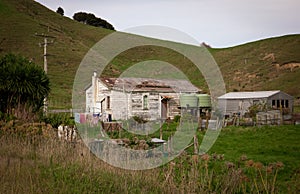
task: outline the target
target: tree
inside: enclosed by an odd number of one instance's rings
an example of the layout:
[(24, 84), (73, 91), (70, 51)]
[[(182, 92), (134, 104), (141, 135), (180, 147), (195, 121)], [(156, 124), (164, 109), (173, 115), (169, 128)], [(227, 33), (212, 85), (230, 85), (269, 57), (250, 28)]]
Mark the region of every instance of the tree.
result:
[(75, 13), (73, 16), (73, 19), (79, 22), (86, 23), (87, 19), (87, 13), (81, 12), (77, 12), (79, 13)]
[(59, 7), (58, 8), (56, 12), (57, 13), (63, 16), (64, 15), (64, 11), (63, 8)]
[(113, 26), (108, 22), (107, 21), (100, 18), (97, 18), (94, 14), (82, 12), (78, 12), (73, 15), (73, 19), (77, 21), (82, 22), (82, 23), (97, 27), (100, 27), (112, 30), (115, 30)]
[(42, 68), (41, 68), (23, 57), (10, 54), (8, 54), (0, 59), (0, 94), (1, 98), (0, 103), (0, 111), (8, 114), (12, 114), (20, 119), (30, 119), (34, 117), (34, 114), (40, 111), (43, 105), (43, 101), (45, 97), (47, 97), (50, 91), (50, 82), (48, 77)]

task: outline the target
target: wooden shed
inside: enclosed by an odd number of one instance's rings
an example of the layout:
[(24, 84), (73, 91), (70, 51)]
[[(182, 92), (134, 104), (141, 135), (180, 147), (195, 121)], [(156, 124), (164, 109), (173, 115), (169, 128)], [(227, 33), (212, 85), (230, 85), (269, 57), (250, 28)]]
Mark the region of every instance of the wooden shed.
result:
[(242, 92), (233, 92), (227, 93), (219, 97), (218, 98), (218, 102), (220, 110), (225, 114), (223, 115), (228, 115), (237, 114), (243, 116), (248, 110), (250, 106), (261, 103), (266, 105), (271, 109), (284, 111), (285, 114), (292, 114), (293, 112), (293, 97), (281, 91), (277, 90), (278, 91), (264, 91)]

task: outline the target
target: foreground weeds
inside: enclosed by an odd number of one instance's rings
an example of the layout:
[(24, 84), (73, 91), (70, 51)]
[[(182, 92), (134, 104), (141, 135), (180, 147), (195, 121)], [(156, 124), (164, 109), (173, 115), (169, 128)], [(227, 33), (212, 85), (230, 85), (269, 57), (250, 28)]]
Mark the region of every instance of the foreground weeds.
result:
[(169, 185), (179, 185), (179, 187), (173, 188), (169, 191), (176, 189), (180, 192), (189, 193), (278, 193), (279, 189), (277, 183), (278, 172), (285, 166), (280, 162), (270, 164), (265, 166), (259, 162), (255, 162), (252, 160), (248, 160), (246, 156), (242, 156), (237, 164), (230, 162), (224, 160), (224, 156), (215, 154), (211, 155), (205, 154), (201, 156), (195, 155), (191, 157), (187, 155), (183, 155), (179, 158), (178, 163), (172, 162), (168, 168), (165, 183), (169, 183)]
[(183, 153), (173, 161), (159, 168), (142, 171), (128, 171), (110, 166), (97, 158), (80, 141), (74, 142), (59, 141), (55, 136), (46, 136), (42, 133), (38, 133), (24, 136), (15, 131), (9, 133), (2, 130), (0, 134), (0, 193), (295, 193), (299, 192), (299, 172), (295, 171), (286, 183), (286, 187), (281, 187), (278, 178), (285, 167), (283, 163), (278, 161), (268, 164), (263, 164), (244, 155), (239, 158), (234, 162), (226, 161), (224, 155), (218, 154), (204, 155), (200, 156)]

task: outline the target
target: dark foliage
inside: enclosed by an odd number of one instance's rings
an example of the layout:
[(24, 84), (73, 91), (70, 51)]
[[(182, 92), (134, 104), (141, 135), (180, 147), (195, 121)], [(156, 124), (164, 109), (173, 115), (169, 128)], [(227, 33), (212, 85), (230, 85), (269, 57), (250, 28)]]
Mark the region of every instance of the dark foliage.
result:
[(107, 21), (100, 18), (97, 18), (94, 14), (82, 12), (78, 12), (73, 15), (73, 19), (80, 22), (93, 26), (98, 27), (107, 28), (105, 29), (115, 30), (113, 26), (108, 22)]
[(7, 114), (12, 114), (19, 118), (25, 119), (33, 116), (31, 114), (38, 113), (43, 105), (43, 99), (49, 94), (50, 88), (50, 83), (48, 77), (43, 70), (43, 69), (22, 57), (11, 54), (8, 54), (0, 59), (0, 111)]
[(63, 16), (64, 15), (64, 11), (63, 8), (59, 7), (58, 8), (56, 12), (57, 13)]

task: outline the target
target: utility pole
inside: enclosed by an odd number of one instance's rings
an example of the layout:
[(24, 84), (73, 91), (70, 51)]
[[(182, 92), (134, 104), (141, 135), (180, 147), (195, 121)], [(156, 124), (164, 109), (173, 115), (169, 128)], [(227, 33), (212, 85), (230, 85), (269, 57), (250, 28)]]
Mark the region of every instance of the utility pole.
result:
[[(48, 42), (48, 38), (55, 38), (55, 37), (43, 34), (34, 33), (36, 34), (34, 35), (40, 37), (44, 38), (44, 42), (43, 43), (39, 43), (40, 46), (43, 46), (44, 50), (43, 59), (44, 57), (44, 70), (47, 75), (48, 68), (47, 63), (47, 48), (48, 44), (49, 44), (53, 43), (53, 39), (51, 42)], [(43, 109), (44, 115), (47, 115), (48, 107), (48, 101), (46, 96), (44, 99), (44, 107)]]

